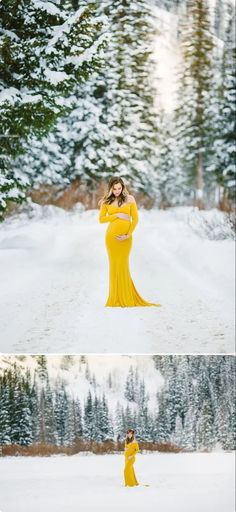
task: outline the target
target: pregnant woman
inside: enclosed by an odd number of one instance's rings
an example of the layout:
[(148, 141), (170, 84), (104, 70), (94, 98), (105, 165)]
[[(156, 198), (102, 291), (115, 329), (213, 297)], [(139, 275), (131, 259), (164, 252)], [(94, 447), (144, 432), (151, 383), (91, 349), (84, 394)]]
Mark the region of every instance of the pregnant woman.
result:
[(109, 260), (109, 294), (105, 306), (116, 307), (155, 306), (160, 306), (160, 303), (153, 303), (145, 301), (140, 295), (136, 289), (130, 274), (129, 265), (129, 257), (132, 245), (132, 234), (138, 222), (138, 209), (134, 197), (129, 195), (122, 178), (114, 177), (109, 181), (108, 188), (104, 196), (99, 202), (100, 207), (99, 218), (100, 223), (109, 223), (106, 233), (105, 242)]
[(124, 476), (125, 486), (129, 486), (131, 487), (139, 485), (138, 481), (137, 481), (133, 466), (135, 461), (135, 456), (137, 452), (138, 454), (139, 448), (139, 446), (137, 441), (135, 440), (134, 435), (134, 430), (132, 429), (128, 429), (126, 438), (125, 443), (125, 461)]

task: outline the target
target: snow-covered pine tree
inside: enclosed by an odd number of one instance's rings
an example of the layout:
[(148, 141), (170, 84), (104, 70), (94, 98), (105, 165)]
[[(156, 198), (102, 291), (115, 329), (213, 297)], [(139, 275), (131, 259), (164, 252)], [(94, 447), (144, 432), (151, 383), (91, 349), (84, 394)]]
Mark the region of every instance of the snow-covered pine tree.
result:
[(18, 420), (18, 443), (21, 445), (28, 445), (32, 444), (33, 439), (32, 424), (32, 418), (30, 406), (30, 400), (27, 392), (24, 388), (23, 385), (21, 391), (20, 404), (21, 412), (20, 416), (20, 420)]
[(56, 438), (54, 436), (54, 428), (52, 433), (51, 429), (51, 420), (53, 417), (53, 411), (50, 400), (49, 404), (47, 400), (46, 393), (44, 386), (40, 391), (39, 400), (39, 412), (38, 416), (39, 430), (39, 441), (42, 443), (56, 442)]
[(88, 440), (90, 441), (94, 439), (94, 419), (95, 421), (94, 412), (93, 401), (91, 392), (89, 391), (85, 402), (84, 409), (84, 422), (83, 420), (84, 428), (84, 439)]
[(131, 402), (134, 402), (136, 397), (135, 396), (135, 391), (134, 374), (134, 370), (132, 364), (129, 369), (125, 385), (124, 395), (127, 400)]
[(94, 440), (98, 442), (102, 442), (102, 424), (101, 415), (102, 417), (101, 411), (102, 407), (101, 400), (97, 397), (99, 396), (95, 395), (92, 406), (92, 412), (93, 410), (92, 417), (93, 417), (92, 424), (93, 428), (91, 432), (90, 440)]
[(9, 410), (9, 389), (8, 384), (7, 382), (3, 380), (0, 386), (0, 445), (1, 445), (11, 444), (11, 433), (9, 415), (10, 411)]
[(145, 383), (143, 379), (140, 384), (139, 397), (138, 403), (137, 420), (137, 436), (144, 441), (150, 441), (151, 439), (151, 435), (152, 431), (151, 424), (149, 420), (149, 413), (148, 406), (149, 396), (146, 390)]
[(114, 432), (112, 424), (112, 421), (110, 416), (108, 403), (105, 394), (103, 394), (101, 402), (101, 418), (100, 422), (101, 440), (103, 441), (112, 440), (114, 437)]
[(118, 400), (116, 407), (114, 418), (114, 429), (115, 439), (118, 441), (123, 440), (124, 433), (125, 429), (123, 419), (123, 414), (122, 408), (119, 401)]
[(159, 138), (159, 143), (157, 148), (158, 154), (158, 161), (156, 173), (156, 180), (157, 200), (159, 207), (164, 209), (170, 206), (176, 205), (185, 204), (189, 194), (186, 177), (180, 164), (180, 159), (178, 153), (178, 146), (175, 139), (175, 126), (173, 122), (173, 115), (168, 115), (165, 111), (160, 111), (159, 114), (160, 129)]
[(41, 382), (46, 382), (48, 378), (47, 362), (47, 358), (46, 355), (43, 354), (41, 355), (36, 356), (37, 366), (36, 372), (38, 375)]
[(67, 354), (63, 356), (62, 359), (60, 366), (61, 369), (64, 370), (69, 371), (75, 363), (75, 356), (73, 355)]
[(155, 423), (155, 441), (159, 443), (165, 443), (169, 441), (171, 436), (172, 428), (172, 417), (170, 405), (170, 399), (167, 395), (167, 389), (166, 392), (160, 394), (158, 401), (158, 411)]
[(214, 141), (215, 155), (214, 169), (216, 177), (216, 181), (219, 187), (220, 192), (219, 197), (219, 206), (224, 210), (231, 210), (230, 204), (235, 196), (236, 174), (236, 168), (235, 164), (236, 160), (236, 75), (235, 71), (236, 67), (236, 46), (235, 42), (236, 38), (235, 29), (235, 8), (232, 4), (228, 4), (228, 21), (226, 27), (222, 61), (221, 64), (221, 82), (218, 88), (218, 103), (219, 107), (218, 116), (218, 132)]
[(59, 384), (56, 389), (55, 398), (54, 410), (56, 427), (56, 435), (57, 445), (62, 446), (64, 445), (66, 437), (66, 425), (69, 409), (69, 399), (63, 384)]
[(123, 409), (123, 423), (124, 427), (123, 432), (123, 436), (124, 436), (128, 428), (133, 428), (133, 417), (132, 410), (129, 404), (126, 404), (128, 405), (124, 408)]
[[(179, 84), (177, 104), (175, 115), (177, 139), (182, 168), (186, 174), (188, 184), (195, 198), (195, 204), (200, 207), (204, 207), (204, 199), (203, 194), (206, 175), (212, 154), (212, 145), (215, 135), (214, 129), (215, 109), (215, 92), (213, 76), (214, 72), (214, 36), (209, 17), (209, 10), (207, 0), (186, 0), (186, 12), (182, 20), (180, 44), (182, 53), (182, 61), (179, 76)], [(210, 180), (210, 173), (208, 179)]]
[(185, 0), (149, 0), (150, 2), (155, 4), (156, 6), (168, 11), (173, 11), (171, 10), (177, 11), (180, 5), (185, 3), (187, 1)]
[(86, 361), (85, 373), (85, 377), (87, 381), (91, 383), (91, 375), (88, 361)]
[(214, 428), (214, 419), (211, 401), (207, 398), (203, 403), (196, 424), (196, 449), (201, 451), (202, 450), (211, 450), (215, 443)]
[(134, 374), (134, 400), (137, 404), (138, 403), (139, 395), (140, 383), (140, 379), (138, 367), (136, 365), (136, 368)]
[[(105, 65), (92, 84), (91, 95), (84, 111), (82, 122), (77, 124), (77, 132), (79, 136), (76, 143), (75, 166), (78, 176), (84, 168), (89, 179), (95, 179), (104, 177), (105, 179), (113, 173), (121, 175), (126, 178), (138, 188), (148, 190), (151, 180), (155, 163), (157, 138), (156, 117), (154, 107), (155, 90), (152, 83), (153, 49), (153, 41), (156, 29), (153, 10), (146, 0), (129, 1), (125, 0), (103, 0), (101, 4), (109, 20), (109, 31), (110, 39), (105, 54)], [(90, 115), (91, 110), (95, 115)]]
[(0, 3), (0, 17), (1, 21), (0, 38), (0, 101), (1, 105), (0, 124), (1, 128), (0, 137), (1, 144), (0, 165), (0, 208), (2, 212), (6, 208), (8, 200), (22, 201), (24, 185), (31, 183), (26, 178), (26, 174), (12, 170), (12, 159), (22, 152), (24, 142), (31, 140), (33, 135), (40, 137), (46, 134), (61, 114), (65, 113), (77, 85), (86, 81), (93, 70), (98, 68), (98, 56), (100, 49), (104, 46), (105, 36), (101, 31), (102, 23), (93, 16), (97, 1), (89, 2), (69, 0), (63, 1), (52, 0), (48, 2), (29, 0), (22, 2), (9, 1)]
[(75, 399), (73, 403), (74, 407), (74, 414), (75, 432), (75, 440), (82, 439), (83, 435), (83, 425), (82, 410), (80, 401), (77, 397), (77, 399)]
[(180, 448), (182, 448), (183, 436), (183, 427), (182, 418), (181, 418), (178, 413), (176, 416), (175, 423), (175, 428), (171, 436), (171, 442), (176, 445)]
[(12, 391), (11, 428), (11, 440), (12, 444), (27, 445), (31, 444), (33, 439), (32, 430), (32, 420), (30, 407), (29, 398), (24, 387), (24, 381), (20, 378), (17, 383), (14, 387)]
[[(93, 73), (90, 80), (77, 88), (76, 99), (79, 106), (72, 111), (70, 115), (59, 122), (54, 132), (44, 144), (45, 152), (40, 156), (36, 147), (33, 165), (37, 168), (37, 157), (44, 159), (46, 150), (47, 166), (51, 166), (55, 180), (59, 168), (65, 183), (77, 178), (88, 184), (93, 189), (102, 178), (106, 179), (113, 174), (123, 175), (136, 189), (150, 191), (150, 183), (152, 183), (156, 165), (156, 151), (157, 137), (156, 114), (154, 106), (155, 88), (152, 82), (153, 56), (153, 43), (156, 27), (152, 6), (145, 0), (130, 1), (126, 0), (101, 0), (100, 5), (100, 12), (106, 15), (108, 20), (109, 43), (105, 50), (102, 69)], [(44, 178), (48, 181), (47, 173)]]
[(35, 373), (34, 375), (34, 379), (32, 387), (30, 393), (30, 406), (32, 421), (32, 432), (33, 442), (37, 444), (40, 440), (40, 409), (39, 390)]
[(226, 8), (228, 1), (229, 0), (215, 0), (214, 19), (214, 26), (215, 32), (218, 38), (222, 40), (224, 40), (225, 30), (225, 17), (226, 19), (225, 12)]
[(194, 451), (196, 446), (195, 442), (196, 436), (196, 410), (194, 404), (189, 403), (188, 409), (184, 419), (184, 427), (181, 440), (183, 448), (188, 451)]
[(68, 396), (68, 401), (67, 414), (65, 422), (65, 434), (64, 438), (63, 443), (66, 447), (71, 446), (75, 443), (76, 439), (76, 423), (75, 406), (75, 401)]
[(173, 410), (181, 419), (182, 423), (184, 423), (184, 419), (188, 409), (190, 403), (192, 398), (192, 386), (190, 369), (189, 360), (189, 356), (184, 355), (176, 359), (176, 369), (173, 380), (171, 385), (172, 389), (171, 393), (173, 398)]

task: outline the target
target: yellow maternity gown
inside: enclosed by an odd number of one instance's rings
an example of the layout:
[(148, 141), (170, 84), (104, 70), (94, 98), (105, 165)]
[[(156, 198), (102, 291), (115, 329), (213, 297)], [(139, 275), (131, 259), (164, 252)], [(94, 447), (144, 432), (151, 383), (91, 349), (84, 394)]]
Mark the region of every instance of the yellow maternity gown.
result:
[(125, 461), (124, 476), (125, 486), (135, 486), (139, 485), (138, 481), (137, 481), (133, 466), (136, 458), (135, 456), (139, 451), (139, 446), (137, 441), (136, 440), (129, 443), (125, 442)]
[[(138, 222), (138, 211), (136, 202), (126, 202), (119, 207), (115, 205), (110, 205), (103, 203), (100, 208), (99, 217), (100, 223), (109, 223), (106, 233), (105, 242), (109, 260), (109, 294), (105, 306), (118, 307), (149, 306), (160, 306), (160, 304), (148, 302), (143, 299), (138, 292), (131, 277), (129, 267), (129, 257), (132, 245), (132, 234)], [(131, 217), (132, 221), (121, 219), (117, 217), (117, 213), (123, 213), (127, 214)], [(128, 234), (129, 238), (122, 240), (115, 239), (117, 235), (123, 235)]]

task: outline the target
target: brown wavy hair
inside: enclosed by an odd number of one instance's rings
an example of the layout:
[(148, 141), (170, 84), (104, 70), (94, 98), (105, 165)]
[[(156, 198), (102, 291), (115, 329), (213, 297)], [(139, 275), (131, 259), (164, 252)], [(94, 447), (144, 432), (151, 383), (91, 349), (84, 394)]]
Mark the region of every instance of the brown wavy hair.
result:
[[(132, 442), (134, 440), (135, 432), (133, 429), (128, 429), (127, 432), (126, 439), (126, 443), (128, 444)], [(128, 433), (129, 433), (132, 432), (132, 437), (130, 438), (128, 437)]]
[(113, 193), (113, 186), (120, 183), (122, 187), (122, 189), (121, 193), (118, 198), (118, 206), (120, 207), (127, 199), (127, 197), (129, 193), (124, 182), (122, 178), (120, 177), (114, 176), (116, 177), (113, 177), (109, 180), (107, 189), (105, 193), (98, 203), (99, 207), (102, 203), (108, 204), (112, 204), (116, 197)]

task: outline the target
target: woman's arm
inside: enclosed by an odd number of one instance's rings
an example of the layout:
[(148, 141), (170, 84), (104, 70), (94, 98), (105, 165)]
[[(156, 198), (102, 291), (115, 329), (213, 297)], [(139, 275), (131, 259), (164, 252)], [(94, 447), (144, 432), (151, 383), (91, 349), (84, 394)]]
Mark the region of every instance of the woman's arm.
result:
[(99, 215), (99, 222), (102, 223), (109, 222), (114, 220), (118, 217), (117, 216), (116, 214), (107, 215), (107, 209), (106, 204), (103, 203), (100, 208)]
[(132, 451), (128, 458), (131, 459), (139, 452), (139, 446), (137, 442), (133, 442), (131, 447), (132, 449)]
[(135, 200), (132, 195), (131, 210), (131, 212), (132, 222), (129, 229), (127, 233), (128, 236), (131, 236), (137, 224), (139, 219), (138, 216), (138, 210), (137, 205)]

